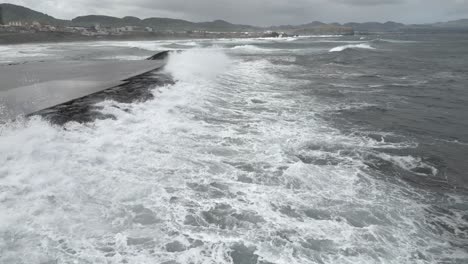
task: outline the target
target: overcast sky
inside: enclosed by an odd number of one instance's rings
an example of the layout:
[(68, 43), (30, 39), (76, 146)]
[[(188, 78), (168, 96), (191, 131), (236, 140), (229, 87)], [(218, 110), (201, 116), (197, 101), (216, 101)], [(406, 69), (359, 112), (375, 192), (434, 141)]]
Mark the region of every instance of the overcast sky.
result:
[(129, 15), (142, 18), (153, 17), (167, 17), (185, 19), (193, 21), (209, 21), (217, 19), (222, 19), (236, 23), (260, 25), (300, 24), (318, 20), (326, 22), (335, 22), (394, 21), (408, 23), (422, 23), (444, 21), (462, 18), (468, 18), (468, 0), (11, 0), (7, 1), (13, 4), (22, 5), (53, 16), (57, 18), (68, 19), (81, 15), (92, 14), (107, 15), (121, 17)]

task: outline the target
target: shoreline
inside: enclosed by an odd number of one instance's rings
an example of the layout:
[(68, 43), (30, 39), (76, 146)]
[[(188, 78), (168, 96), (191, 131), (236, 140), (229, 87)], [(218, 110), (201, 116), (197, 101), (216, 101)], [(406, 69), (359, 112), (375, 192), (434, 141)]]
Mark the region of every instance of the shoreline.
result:
[[(160, 34), (140, 34), (116, 36), (87, 36), (64, 32), (48, 32), (26, 33), (0, 33), (0, 46), (11, 45), (37, 43), (51, 43), (74, 42), (110, 41), (116, 41), (133, 40), (137, 41), (154, 40), (168, 40), (175, 39), (173, 40), (184, 39), (214, 39), (216, 38), (191, 36), (183, 34), (172, 34), (168, 35)], [(227, 37), (225, 36), (220, 36), (219, 38)]]
[[(263, 34), (253, 35), (246, 35), (238, 33), (228, 32), (212, 34), (207, 36), (202, 36), (197, 34), (183, 33), (162, 33), (158, 32), (148, 33), (138, 33), (123, 35), (88, 36), (66, 32), (48, 32), (22, 33), (0, 32), (0, 46), (21, 44), (42, 43), (86, 42), (101, 41), (134, 41), (167, 40), (179, 40), (202, 39), (244, 39), (267, 38), (273, 37), (271, 36)], [(300, 37), (317, 36), (343, 36), (343, 34), (339, 34), (329, 33), (330, 34), (310, 35), (296, 35)], [(293, 37), (292, 35), (287, 37)]]

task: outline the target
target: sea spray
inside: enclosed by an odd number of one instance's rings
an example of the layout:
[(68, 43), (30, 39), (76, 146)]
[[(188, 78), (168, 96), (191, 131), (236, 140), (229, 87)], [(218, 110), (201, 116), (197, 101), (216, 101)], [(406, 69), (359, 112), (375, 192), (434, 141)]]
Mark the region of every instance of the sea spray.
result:
[(221, 50), (199, 49), (193, 49), (178, 53), (172, 53), (166, 66), (165, 65), (165, 70), (171, 73), (176, 80), (191, 81), (200, 77), (211, 78), (215, 77), (219, 74), (225, 72), (228, 68), (231, 62), (230, 58)]

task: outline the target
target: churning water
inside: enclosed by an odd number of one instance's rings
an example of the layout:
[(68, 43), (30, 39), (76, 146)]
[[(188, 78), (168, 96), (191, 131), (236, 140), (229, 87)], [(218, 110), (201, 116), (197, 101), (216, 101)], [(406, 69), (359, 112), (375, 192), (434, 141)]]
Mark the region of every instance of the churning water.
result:
[(466, 37), (390, 36), (386, 39), (364, 40), (352, 37), (239, 40), (212, 40), (169, 42), (106, 42), (39, 45), (33, 53), (26, 45), (0, 48), (4, 61), (32, 60), (45, 54), (51, 60), (142, 58), (161, 50), (186, 48), (185, 52), (172, 54), (165, 69), (152, 74), (171, 76), (175, 83), (162, 85), (148, 84), (153, 99), (122, 102), (108, 99), (97, 103), (96, 107), (103, 118), (84, 123), (75, 122), (73, 117), (63, 125), (56, 125), (38, 116), (2, 124), (0, 130), (0, 263), (7, 263), (289, 263), (468, 263), (468, 198), (467, 187), (468, 127), (467, 121), (468, 47)]

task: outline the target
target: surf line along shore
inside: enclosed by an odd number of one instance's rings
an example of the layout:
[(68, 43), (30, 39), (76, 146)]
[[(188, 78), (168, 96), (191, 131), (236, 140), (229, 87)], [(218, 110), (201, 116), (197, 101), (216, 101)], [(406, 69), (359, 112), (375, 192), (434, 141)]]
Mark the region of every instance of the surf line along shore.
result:
[[(166, 63), (170, 52), (165, 51), (156, 54), (143, 61), (48, 61), (8, 64), (0, 65), (0, 122), (5, 122), (21, 116), (39, 115), (51, 117), (53, 122), (61, 124), (69, 120), (83, 121), (92, 118), (86, 114), (93, 112), (91, 104), (108, 98), (123, 101), (139, 99), (150, 96), (148, 89), (142, 90), (143, 86), (148, 86), (172, 82), (171, 78), (159, 73)], [(72, 108), (67, 114), (63, 110), (68, 106)]]

